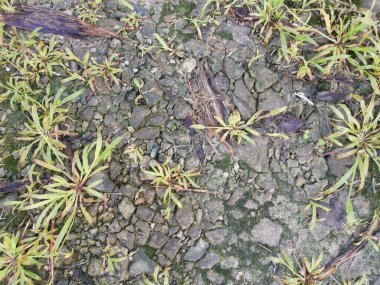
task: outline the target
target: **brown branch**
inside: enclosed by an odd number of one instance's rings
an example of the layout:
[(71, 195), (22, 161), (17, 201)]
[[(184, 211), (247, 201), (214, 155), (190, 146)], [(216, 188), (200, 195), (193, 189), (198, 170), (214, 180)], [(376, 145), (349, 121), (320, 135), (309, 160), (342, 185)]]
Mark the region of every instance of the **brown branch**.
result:
[[(312, 279), (318, 281), (324, 280), (332, 274), (335, 273), (340, 266), (353, 258), (364, 248), (367, 243), (366, 239), (362, 239), (356, 242), (355, 242), (343, 252), (343, 253), (331, 260), (329, 264), (325, 267), (323, 271), (316, 275), (312, 276)], [(378, 228), (380, 221), (376, 212), (375, 215), (371, 223), (367, 229), (361, 236), (373, 236), (376, 232)]]
[(16, 12), (11, 13), (5, 12), (0, 12), (0, 22), (4, 22), (8, 25), (28, 30), (33, 30), (40, 27), (40, 32), (68, 36), (76, 38), (81, 38), (89, 36), (108, 37), (113, 37), (123, 39), (123, 37), (115, 33), (98, 26), (86, 23), (75, 17), (64, 13), (58, 10), (42, 8), (43, 7), (37, 7), (26, 5), (15, 5)]

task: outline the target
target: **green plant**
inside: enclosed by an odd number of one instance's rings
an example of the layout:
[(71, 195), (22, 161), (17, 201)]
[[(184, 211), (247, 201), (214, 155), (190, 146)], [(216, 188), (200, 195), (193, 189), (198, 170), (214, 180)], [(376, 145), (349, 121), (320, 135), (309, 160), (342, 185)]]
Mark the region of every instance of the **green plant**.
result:
[[(235, 109), (225, 123), (221, 117), (215, 116), (215, 118), (221, 126), (214, 127), (210, 126), (204, 126), (199, 124), (195, 124), (191, 125), (191, 128), (198, 129), (215, 129), (216, 133), (222, 133), (221, 141), (224, 142), (228, 137), (231, 141), (237, 138), (238, 145), (243, 139), (250, 143), (254, 144), (256, 142), (248, 135), (259, 136), (263, 135), (254, 129), (253, 130), (253, 125), (263, 119), (266, 118), (277, 115), (285, 111), (288, 107), (282, 107), (269, 112), (265, 112), (262, 110), (257, 111), (247, 122), (241, 120), (240, 113)], [(285, 135), (277, 133), (265, 133), (265, 135), (272, 136), (287, 138)]]
[(124, 151), (124, 154), (128, 154), (130, 158), (132, 158), (134, 162), (135, 163), (139, 162), (142, 158), (144, 153), (144, 151), (141, 146), (137, 146), (133, 144), (131, 144), (126, 147)]
[(323, 271), (323, 267), (320, 267), (323, 257), (322, 252), (316, 260), (313, 257), (311, 261), (305, 258), (300, 262), (296, 261), (296, 264), (285, 252), (282, 257), (271, 257), (270, 260), (276, 264), (285, 266), (288, 271), (288, 273), (276, 279), (280, 282), (286, 285), (307, 285), (311, 284), (316, 285), (320, 285), (323, 283), (315, 281), (316, 276)]
[(34, 281), (38, 281), (42, 279), (37, 274), (32, 271), (32, 267), (40, 267), (44, 264), (39, 259), (47, 259), (48, 257), (47, 247), (40, 243), (41, 237), (32, 237), (24, 238), (20, 232), (10, 234), (3, 231), (0, 235), (1, 240), (0, 245), (0, 281), (4, 281), (8, 284), (18, 285), (27, 284), (34, 284)]
[(91, 90), (95, 92), (95, 85), (94, 85), (96, 78), (102, 78), (107, 86), (107, 87), (111, 89), (110, 83), (113, 82), (119, 86), (120, 82), (116, 75), (122, 72), (122, 69), (116, 67), (117, 64), (116, 59), (118, 55), (116, 54), (111, 54), (109, 58), (105, 58), (102, 63), (98, 63), (94, 58), (90, 57), (90, 53), (88, 51), (82, 60), (75, 55), (70, 49), (66, 48), (66, 52), (65, 56), (64, 56), (66, 60), (73, 60), (79, 63), (84, 67), (81, 74), (79, 72), (68, 70), (69, 76), (62, 80), (63, 83), (72, 82), (70, 81), (78, 80), (84, 83), (89, 86)]
[[(115, 272), (115, 268), (114, 263), (122, 262), (123, 261), (127, 259), (127, 256), (119, 257), (116, 256), (119, 254), (115, 253), (111, 253), (111, 250), (109, 245), (107, 245), (103, 250), (103, 265), (110, 274), (114, 274)], [(106, 266), (107, 263), (107, 268)]]
[(318, 204), (318, 200), (311, 200), (309, 204), (305, 208), (306, 211), (310, 209), (311, 211), (311, 219), (309, 223), (309, 228), (312, 229), (315, 227), (316, 223), (324, 220), (324, 218), (318, 218), (318, 209), (320, 209), (327, 212), (330, 211), (330, 208), (319, 203)]
[(60, 140), (63, 136), (69, 136), (73, 134), (68, 127), (62, 128), (68, 118), (69, 109), (63, 107), (64, 105), (82, 94), (82, 89), (66, 97), (61, 98), (65, 88), (60, 88), (57, 92), (54, 97), (50, 97), (50, 86), (48, 85), (45, 96), (41, 104), (30, 97), (29, 99), (30, 106), (26, 105), (24, 106), (28, 122), (24, 124), (24, 129), (19, 132), (16, 139), (20, 141), (27, 142), (28, 144), (19, 150), (20, 156), (20, 162), (23, 163), (33, 149), (33, 158), (38, 158), (42, 157), (47, 160), (52, 160), (52, 154), (61, 161), (62, 159), (68, 157), (61, 151), (66, 148)]
[(342, 279), (342, 284), (345, 285), (369, 285), (369, 280), (366, 274), (365, 274), (357, 280), (352, 283), (351, 281), (344, 279)]
[(360, 106), (358, 112), (353, 114), (346, 104), (339, 104), (338, 107), (330, 106), (336, 118), (332, 120), (332, 125), (336, 131), (326, 138), (339, 147), (335, 156), (338, 160), (349, 157), (354, 157), (355, 160), (351, 168), (341, 177), (337, 183), (324, 192), (326, 195), (332, 193), (341, 187), (351, 178), (353, 183), (355, 175), (359, 170), (360, 182), (356, 191), (360, 191), (363, 189), (368, 173), (371, 160), (380, 173), (380, 161), (377, 152), (380, 148), (380, 128), (379, 123), (380, 117), (380, 113), (376, 111), (376, 95), (372, 96), (368, 104), (365, 101), (360, 95), (350, 95)]
[(94, 0), (90, 1), (83, 1), (74, 7), (78, 14), (78, 18), (91, 23), (96, 24), (99, 19), (99, 17), (98, 13), (103, 7), (102, 0)]
[(34, 82), (40, 85), (40, 80), (41, 76), (45, 76), (52, 77), (54, 73), (54, 68), (62, 64), (62, 53), (57, 48), (58, 42), (55, 36), (51, 37), (48, 44), (42, 41), (38, 41), (37, 37), (39, 29), (35, 29), (27, 36), (25, 36), (21, 33), (13, 35), (5, 33), (9, 39), (0, 44), (0, 62), (12, 66), (20, 74), (30, 82)]
[[(163, 200), (164, 205), (166, 205), (165, 214), (165, 218), (169, 219), (171, 211), (171, 203), (173, 202), (178, 208), (182, 208), (182, 204), (173, 192), (174, 191), (199, 191), (199, 187), (192, 178), (199, 175), (199, 172), (190, 171), (183, 171), (179, 165), (172, 167), (168, 166), (168, 160), (166, 162), (162, 164), (156, 163), (155, 165), (151, 164), (150, 167), (153, 171), (150, 171), (143, 169), (143, 172), (149, 175), (152, 181), (151, 184), (155, 186), (157, 190), (160, 186), (166, 188)], [(194, 189), (190, 189), (189, 187), (194, 187)]]
[(143, 24), (144, 19), (143, 17), (134, 11), (129, 13), (128, 12), (127, 16), (122, 18), (121, 21), (126, 25), (118, 32), (121, 32), (124, 37), (126, 37), (129, 35), (129, 31), (132, 31), (138, 29), (141, 24), (142, 22)]
[[(88, 212), (85, 207), (85, 203), (92, 202), (97, 198), (106, 201), (106, 196), (95, 189), (96, 186), (102, 183), (102, 179), (95, 180), (95, 175), (108, 168), (107, 161), (116, 145), (122, 140), (123, 136), (114, 139), (110, 144), (106, 143), (103, 150), (103, 141), (100, 133), (98, 131), (97, 140), (90, 144), (85, 146), (82, 152), (75, 151), (73, 159), (71, 163), (71, 167), (65, 167), (63, 164), (57, 165), (50, 161), (35, 160), (36, 165), (40, 166), (45, 171), (50, 171), (55, 174), (51, 177), (52, 182), (47, 184), (43, 184), (41, 189), (37, 189), (29, 188), (28, 193), (21, 195), (21, 200), (8, 203), (20, 210), (25, 210), (42, 209), (34, 226), (35, 229), (39, 229), (41, 225), (45, 228), (53, 221), (59, 222), (65, 219), (64, 223), (54, 243), (54, 250), (57, 251), (62, 245), (66, 236), (72, 227), (78, 209), (89, 223), (93, 223), (93, 218)], [(90, 180), (92, 177), (95, 181)]]
[(7, 78), (4, 84), (0, 82), (0, 87), (4, 88), (4, 93), (0, 94), (0, 102), (2, 102), (9, 99), (10, 104), (12, 109), (15, 110), (16, 108), (16, 104), (20, 104), (23, 109), (28, 109), (29, 99), (35, 97), (41, 91), (33, 89), (28, 81), (25, 77), (15, 76), (11, 76)]
[[(169, 268), (162, 269), (160, 266), (156, 266), (156, 267), (153, 273), (153, 281), (147, 278), (145, 274), (143, 274), (143, 280), (146, 285), (169, 285)], [(161, 284), (161, 279), (163, 279)]]
[(179, 53), (182, 48), (182, 46), (174, 47), (170, 44), (165, 41), (159, 34), (155, 33), (153, 35), (156, 40), (158, 41), (159, 45), (152, 45), (148, 47), (141, 45), (139, 47), (142, 52), (142, 55), (144, 55), (154, 49), (158, 50), (157, 53), (159, 53), (163, 51), (169, 52), (170, 55), (179, 54)]

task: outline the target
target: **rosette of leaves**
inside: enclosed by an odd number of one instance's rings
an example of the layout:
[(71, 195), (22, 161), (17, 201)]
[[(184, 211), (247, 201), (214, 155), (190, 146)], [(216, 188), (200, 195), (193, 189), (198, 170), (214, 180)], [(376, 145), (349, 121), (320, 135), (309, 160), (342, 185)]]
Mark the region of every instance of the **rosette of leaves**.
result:
[(63, 221), (63, 225), (54, 243), (54, 250), (57, 251), (63, 243), (66, 236), (70, 231), (77, 213), (79, 210), (89, 223), (93, 223), (94, 219), (86, 209), (85, 204), (99, 200), (106, 201), (106, 196), (94, 188), (104, 180), (93, 178), (96, 174), (108, 168), (107, 162), (111, 155), (112, 151), (118, 143), (122, 140), (123, 136), (118, 137), (110, 143), (104, 143), (100, 133), (98, 131), (97, 140), (90, 144), (85, 146), (83, 151), (75, 151), (70, 167), (60, 164), (57, 165), (51, 161), (35, 160), (36, 165), (40, 166), (43, 171), (51, 172), (52, 174), (50, 183), (43, 185), (41, 189), (37, 189), (29, 188), (29, 191), (21, 196), (21, 200), (12, 202), (7, 204), (14, 205), (20, 210), (30, 210), (39, 209), (40, 212), (34, 225), (35, 230), (41, 227), (47, 228), (52, 221), (58, 224)]
[(34, 284), (34, 281), (40, 281), (41, 279), (37, 274), (32, 271), (32, 267), (39, 267), (43, 265), (40, 259), (47, 259), (49, 256), (46, 246), (40, 243), (40, 237), (32, 237), (24, 238), (20, 232), (14, 233), (0, 233), (0, 282), (7, 282), (3, 284), (10, 284), (14, 285), (23, 284)]

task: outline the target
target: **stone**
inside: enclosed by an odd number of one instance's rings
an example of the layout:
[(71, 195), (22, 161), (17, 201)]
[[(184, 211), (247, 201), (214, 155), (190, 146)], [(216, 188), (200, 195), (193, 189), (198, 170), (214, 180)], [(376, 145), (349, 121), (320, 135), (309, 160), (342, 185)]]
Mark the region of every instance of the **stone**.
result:
[(325, 159), (322, 157), (320, 157), (313, 163), (312, 168), (312, 176), (317, 180), (319, 180), (325, 177), (328, 170), (328, 166)]
[(239, 260), (235, 257), (234, 256), (230, 256), (222, 260), (221, 265), (222, 268), (225, 269), (238, 268), (239, 264)]
[(203, 258), (196, 263), (195, 266), (200, 269), (212, 269), (215, 265), (219, 263), (219, 259), (218, 255), (213, 252), (209, 253)]
[(164, 112), (161, 112), (150, 115), (147, 119), (147, 124), (151, 126), (163, 127), (167, 121), (168, 119), (168, 117), (166, 113)]
[(12, 206), (8, 205), (5, 204), (8, 202), (13, 201), (17, 201), (17, 196), (13, 194), (7, 194), (7, 195), (1, 198), (0, 201), (0, 209), (5, 213), (3, 214), (7, 214), (12, 210)]
[(190, 105), (184, 101), (181, 100), (175, 104), (173, 111), (174, 113), (174, 117), (179, 120), (182, 120), (192, 115), (192, 109)]
[(153, 248), (158, 249), (160, 249), (168, 240), (168, 239), (167, 235), (166, 235), (161, 232), (153, 232), (150, 236), (149, 242), (148, 245)]
[(268, 142), (269, 143), (268, 137), (254, 137), (255, 145), (248, 142), (244, 141), (235, 147), (239, 159), (243, 161), (248, 164), (251, 168), (257, 172), (269, 172)]
[(228, 231), (227, 229), (219, 228), (221, 229), (216, 229), (208, 231), (205, 234), (207, 238), (212, 245), (219, 245), (219, 244), (223, 243), (224, 240), (228, 233)]
[(184, 71), (188, 73), (191, 73), (197, 65), (197, 60), (194, 58), (191, 58), (187, 59), (183, 61), (181, 66)]
[(114, 183), (110, 180), (109, 176), (103, 172), (99, 172), (90, 178), (86, 184), (87, 186), (94, 182), (98, 180), (102, 180), (102, 182), (94, 187), (92, 188), (98, 191), (103, 192), (110, 193), (114, 191), (115, 187)]
[(271, 89), (267, 89), (267, 90), (260, 94), (259, 97), (258, 109), (261, 109), (266, 111), (270, 111), (279, 108), (287, 106), (287, 105), (286, 101), (282, 98), (280, 94), (276, 92)]
[(97, 257), (91, 257), (89, 263), (87, 270), (87, 274), (93, 277), (102, 276), (105, 272), (102, 259)]
[(210, 284), (223, 284), (224, 280), (222, 276), (219, 275), (219, 274), (212, 270), (209, 270), (207, 273), (207, 279), (213, 283)]
[(182, 208), (178, 208), (176, 212), (175, 217), (182, 230), (184, 230), (190, 227), (190, 226), (194, 221), (194, 216), (193, 209), (191, 205), (187, 200), (183, 199), (182, 198), (181, 202), (183, 206)]
[(280, 225), (266, 218), (264, 218), (260, 220), (259, 224), (255, 225), (252, 230), (252, 238), (254, 242), (257, 242), (262, 243), (269, 246), (278, 246), (279, 243), (282, 235), (283, 229)]
[(266, 64), (256, 62), (256, 63), (252, 64), (250, 68), (250, 75), (256, 79), (255, 84), (255, 90), (259, 93), (260, 93), (266, 90), (276, 83), (278, 79), (277, 75), (265, 65)]
[(136, 216), (145, 221), (150, 222), (151, 222), (155, 213), (153, 210), (144, 205), (141, 205), (137, 207)]
[(162, 252), (168, 259), (173, 260), (180, 248), (181, 243), (180, 239), (176, 238), (171, 238), (167, 243), (163, 249)]
[(214, 79), (217, 90), (221, 92), (222, 94), (226, 94), (229, 89), (230, 85), (229, 79), (226, 76), (223, 72), (218, 72), (220, 73), (217, 73)]
[(157, 138), (160, 134), (160, 128), (156, 127), (147, 127), (140, 129), (134, 133), (133, 132), (133, 136), (135, 139), (142, 140), (148, 140)]
[(129, 198), (124, 198), (120, 203), (118, 206), (118, 209), (120, 213), (125, 220), (129, 220), (133, 214), (136, 208)]
[(116, 237), (130, 250), (132, 250), (134, 245), (135, 235), (135, 233), (129, 232), (129, 231), (125, 229), (116, 234)]
[(246, 87), (242, 79), (235, 82), (235, 89), (233, 95), (233, 102), (235, 106), (236, 106), (240, 113), (242, 118), (245, 120), (249, 119), (256, 111), (256, 101), (255, 99), (250, 92)]
[(226, 58), (225, 61), (225, 66), (224, 66), (227, 77), (231, 79), (236, 80), (241, 79), (245, 71), (243, 67), (242, 66), (238, 64), (230, 58)]
[(184, 256), (184, 260), (189, 261), (193, 261), (191, 262), (197, 261), (202, 258), (209, 246), (209, 243), (202, 239), (200, 239), (194, 246), (189, 248), (189, 249)]
[(139, 128), (143, 126), (145, 122), (145, 120), (148, 116), (150, 113), (150, 109), (146, 106), (142, 105), (138, 105), (133, 108), (133, 110), (129, 124), (135, 128)]
[(138, 249), (137, 249), (133, 257), (133, 259), (129, 269), (129, 271), (132, 276), (136, 276), (141, 274), (144, 273), (151, 273), (153, 272), (155, 268), (155, 264), (142, 250)]
[(188, 233), (188, 236), (195, 240), (196, 240), (200, 237), (202, 230), (202, 229), (201, 225), (197, 224), (192, 224), (194, 225), (191, 225), (189, 229), (187, 235)]

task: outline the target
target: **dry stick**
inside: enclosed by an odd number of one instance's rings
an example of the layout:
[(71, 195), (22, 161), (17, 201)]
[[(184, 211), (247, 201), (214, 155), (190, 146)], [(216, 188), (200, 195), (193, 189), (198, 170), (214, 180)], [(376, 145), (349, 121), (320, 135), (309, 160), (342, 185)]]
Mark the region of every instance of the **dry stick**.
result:
[[(219, 93), (212, 85), (213, 79), (211, 74), (208, 70), (207, 64), (198, 62), (197, 76), (199, 87), (198, 95), (194, 92), (189, 84), (189, 88), (194, 101), (195, 114), (199, 123), (208, 127), (214, 126), (218, 125), (214, 117), (217, 116), (223, 119), (228, 111), (225, 103), (222, 97), (217, 93)], [(235, 160), (237, 160), (237, 156), (235, 151), (229, 142), (223, 141), (222, 143), (233, 158)], [(220, 142), (221, 136), (213, 130), (208, 129), (205, 133), (217, 138)], [(206, 135), (206, 138), (209, 144), (215, 149), (210, 140), (208, 136)]]
[[(363, 239), (355, 243), (354, 243), (340, 255), (336, 257), (326, 266), (322, 272), (316, 275), (311, 276), (312, 280), (321, 281), (325, 279), (335, 272), (340, 266), (354, 257), (358, 254), (361, 249), (363, 249), (367, 242), (367, 241)], [(369, 236), (373, 236), (377, 230), (380, 221), (379, 217), (375, 213), (375, 216), (372, 221), (368, 228), (364, 233), (364, 235)]]
[(124, 39), (124, 37), (98, 26), (83, 22), (79, 19), (73, 16), (64, 13), (58, 10), (48, 9), (26, 5), (15, 5), (16, 11), (12, 13), (2, 12), (0, 14), (0, 22), (3, 22), (11, 26), (29, 30), (33, 30), (40, 27), (42, 33), (49, 33), (79, 38), (88, 36), (111, 37), (122, 39)]
[(49, 247), (50, 253), (49, 264), (50, 270), (51, 284), (54, 284), (55, 277), (54, 266), (54, 252), (53, 248), (54, 244), (53, 239), (55, 227), (55, 225), (54, 221), (52, 221), (51, 230), (50, 246)]

